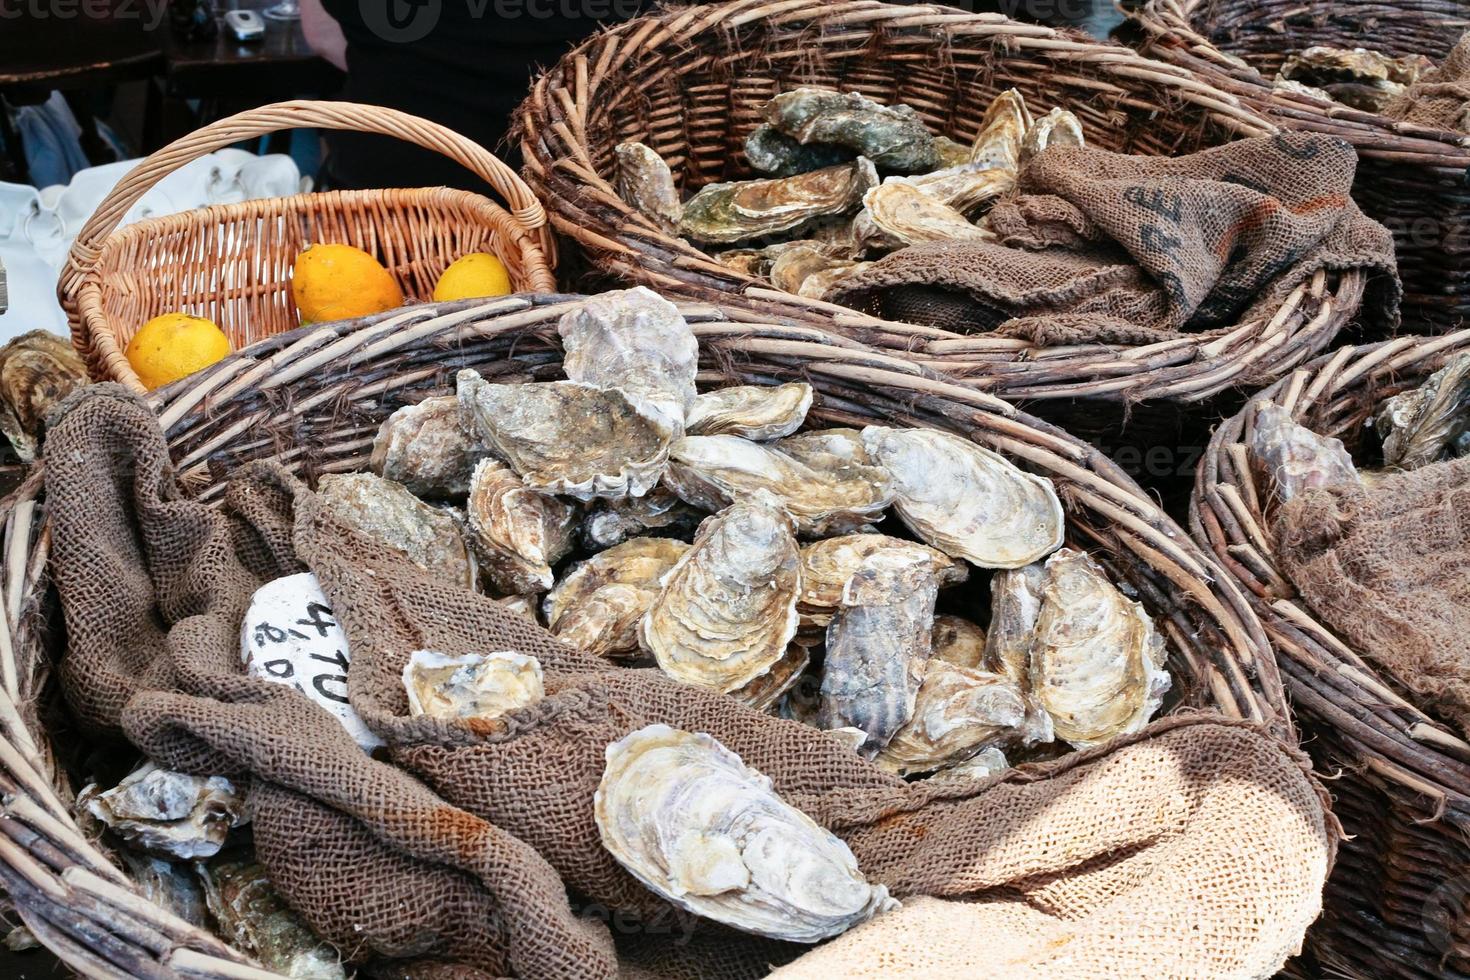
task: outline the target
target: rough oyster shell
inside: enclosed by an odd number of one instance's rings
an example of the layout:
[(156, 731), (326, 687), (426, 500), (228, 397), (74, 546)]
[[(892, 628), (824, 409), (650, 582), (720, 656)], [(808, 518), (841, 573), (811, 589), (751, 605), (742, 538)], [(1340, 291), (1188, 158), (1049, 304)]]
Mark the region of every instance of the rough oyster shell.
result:
[(801, 592), (798, 608), (801, 614), (803, 628), (816, 627), (825, 628), (840, 607), (845, 586), (870, 557), (882, 551), (926, 561), (940, 588), (964, 582), (968, 576), (968, 567), (939, 551), (921, 544), (880, 534), (846, 534), (811, 542), (801, 548)]
[(884, 183), (905, 184), (918, 190), (956, 212), (967, 221), (969, 215), (1012, 189), (1016, 181), (1016, 171), (970, 164), (959, 167), (911, 177), (890, 177)]
[(970, 163), (972, 156), (972, 147), (960, 143), (946, 136), (939, 136), (934, 139), (937, 156), (937, 169), (947, 169)]
[(1360, 483), (1360, 477), (1352, 460), (1341, 441), (1335, 438), (1325, 438), (1297, 423), (1286, 409), (1272, 402), (1261, 400), (1256, 403), (1252, 427), (1248, 437), (1248, 450), (1260, 466), (1274, 481), (1276, 492), (1281, 502), (1287, 501), (1310, 489)]
[(1375, 419), (1375, 429), (1382, 439), (1385, 466), (1394, 469), (1413, 470), (1440, 460), (1448, 453), (1453, 455), (1456, 441), (1470, 430), (1470, 354), (1462, 354), (1431, 376), (1419, 387), (1392, 397), (1384, 403)]
[(95, 783), (81, 790), (76, 805), (101, 822), (123, 840), (148, 852), (190, 860), (210, 857), (220, 850), (230, 829), (246, 822), (244, 804), (230, 780), (220, 776), (201, 777), (159, 768), (147, 762), (109, 790), (99, 791)]
[(783, 438), (773, 444), (774, 448), (821, 471), (832, 472), (848, 468), (873, 467), (877, 465), (869, 456), (863, 444), (860, 430), (851, 428), (829, 428), (803, 432)]
[(544, 697), (542, 670), (537, 658), (509, 651), (451, 656), (435, 651), (419, 650), (412, 653), (404, 667), (402, 678), (407, 693), (410, 717), (426, 716), (471, 721), (488, 721), (540, 702)]
[(264, 867), (252, 861), (216, 861), (199, 867), (207, 905), (217, 925), (219, 934), (233, 946), (248, 953), (266, 970), (297, 980), (344, 980), (346, 974), (338, 950), (315, 936), (272, 886)]
[(803, 533), (823, 534), (835, 523), (874, 521), (888, 506), (893, 497), (886, 472), (877, 467), (844, 468), (840, 471), (819, 470), (774, 448), (731, 436), (688, 436), (671, 447), (665, 484), (685, 501), (713, 511), (758, 489), (773, 493)]
[(495, 459), (483, 459), (474, 471), (466, 505), (469, 526), (480, 560), (481, 574), (502, 594), (521, 595), (546, 592), (554, 583), (552, 566), (571, 552), (577, 509), (556, 498), (527, 488), (509, 468)]
[(90, 382), (86, 367), (67, 340), (43, 330), (35, 330), (16, 337), (0, 348), (0, 430), (9, 440), (20, 462), (29, 463), (34, 461), (44, 422), (51, 408), (74, 389)]
[(1047, 115), (1036, 120), (1028, 129), (1022, 141), (1020, 160), (1023, 165), (1047, 148), (1054, 146), (1084, 146), (1085, 142), (1080, 122), (1074, 114), (1061, 108), (1053, 108)]
[(539, 623), (537, 612), (537, 597), (533, 595), (511, 595), (497, 598), (496, 602), (510, 610), (525, 617), (533, 622)]
[(925, 242), (941, 241), (994, 240), (994, 233), (970, 222), (964, 215), (910, 183), (886, 182), (864, 194), (864, 210), (854, 219), (854, 232), (860, 246), (866, 249), (885, 250)]
[(959, 436), (933, 429), (895, 429), (872, 426), (863, 429), (863, 441), (870, 455), (891, 474), (895, 491), (894, 508), (899, 517), (920, 539), (952, 556), (986, 568), (1017, 568), (1042, 558), (1061, 547), (1065, 517), (1051, 480), (1024, 472), (1002, 457)]
[(800, 248), (787, 250), (774, 261), (769, 272), (769, 278), (778, 289), (795, 294), (801, 294), (806, 284), (811, 278), (836, 272), (849, 273), (861, 263), (851, 259), (831, 254), (833, 249), (814, 246), (804, 246)]
[(641, 497), (597, 501), (590, 508), (582, 526), (581, 536), (590, 549), (599, 550), (611, 547), (631, 538), (652, 534), (664, 537), (684, 538), (692, 535), (707, 513), (682, 501), (667, 488), (657, 487)]
[(1421, 55), (1408, 55), (1396, 58), (1361, 48), (1345, 49), (1314, 45), (1286, 58), (1277, 76), (1278, 81), (1300, 84), (1346, 105), (1372, 112), (1381, 112), (1419, 78), (1423, 72), (1433, 67), (1433, 62)]
[(961, 617), (950, 615), (941, 615), (935, 617), (931, 643), (931, 659), (970, 669), (985, 670), (986, 631), (978, 625)]
[(604, 845), (613, 858), (653, 892), (688, 911), (749, 933), (795, 942), (815, 942), (835, 935), (897, 904), (883, 887), (868, 884), (846, 844), (777, 796), (768, 778), (744, 765), (740, 758), (711, 737), (652, 724), (607, 747), (607, 765), (594, 797), (594, 817)]
[(1024, 690), (1026, 686), (1027, 668), (1033, 634), (1041, 606), (1041, 592), (1045, 577), (1045, 566), (1041, 561), (1020, 568), (997, 571), (991, 580), (991, 619), (986, 638), (983, 664), (986, 670), (1001, 673)]
[(755, 278), (767, 278), (774, 260), (768, 256), (764, 249), (736, 248), (713, 253), (711, 257), (720, 264), (738, 273)]
[(754, 440), (769, 440), (787, 436), (799, 429), (804, 422), (813, 400), (813, 388), (802, 381), (775, 386), (737, 386), (720, 389), (696, 396), (686, 419), (686, 431), (691, 435), (731, 435)]
[[(193, 864), (173, 861), (120, 848), (115, 854), (122, 861), (133, 885), (144, 900), (200, 928), (209, 928), (204, 894)], [(12, 948), (7, 936), (6, 947)]]
[(383, 422), (373, 444), (370, 466), (377, 475), (400, 483), (414, 495), (429, 497), (461, 497), (468, 493), (470, 477), (477, 462), (488, 454), (476, 445), (463, 426), (458, 397), (450, 395), (428, 398), (420, 403), (399, 408)]
[(730, 694), (732, 698), (758, 711), (769, 711), (789, 691), (798, 683), (810, 663), (810, 649), (794, 643), (788, 647), (787, 654), (768, 671)]
[(835, 263), (827, 269), (810, 274), (803, 281), (797, 290), (797, 295), (812, 299), (823, 300), (844, 280), (866, 269), (872, 263), (856, 261)]
[(767, 124), (761, 124), (750, 133), (745, 144), (746, 157), (753, 169), (774, 177), (792, 176), (850, 161), (858, 154), (846, 147), (819, 143), (807, 145)]
[(800, 87), (776, 96), (761, 110), (766, 122), (779, 131), (793, 137), (801, 144), (832, 144), (850, 148), (886, 171), (919, 172), (933, 169), (938, 164), (938, 153), (933, 136), (913, 109), (905, 105), (885, 106), (855, 93), (843, 93), (815, 87)]
[(775, 495), (756, 489), (704, 523), (691, 547), (664, 578), (660, 592), (639, 625), (639, 641), (668, 675), (679, 681), (728, 694), (767, 672), (784, 656), (797, 627), (796, 601), (799, 591), (799, 555), (789, 519)]
[(870, 160), (860, 157), (855, 162), (825, 168), (796, 176), (707, 185), (686, 203), (678, 231), (683, 237), (712, 244), (730, 244), (764, 236), (793, 232), (819, 218), (846, 213), (857, 206), (866, 192), (878, 184), (877, 172)]
[(1001, 750), (995, 747), (987, 747), (969, 759), (940, 771), (935, 778), (947, 778), (966, 779), (978, 781), (987, 779), (1010, 768), (1010, 764)]
[(971, 147), (968, 163), (985, 168), (997, 168), (1016, 172), (1020, 167), (1021, 146), (1027, 131), (1033, 124), (1032, 116), (1021, 94), (1016, 89), (1009, 89), (997, 96), (988, 107), (977, 136)]
[(531, 489), (571, 496), (584, 501), (597, 497), (642, 496), (656, 484), (666, 465), (672, 432), (666, 422), (642, 412), (622, 393), (572, 381), (510, 385), (488, 384), (472, 369), (457, 374), (458, 397), (469, 424), (495, 455), (505, 461)]
[(575, 565), (546, 597), (544, 608), (548, 629), (564, 641), (597, 656), (608, 657), (630, 654), (638, 650), (638, 624), (658, 596), (661, 580), (689, 550), (689, 544), (668, 538), (633, 538)]
[(1166, 652), (1162, 638), (1140, 604), (1126, 598), (1109, 580), (1101, 567), (1085, 553), (1065, 548), (1047, 560), (1042, 600), (1029, 660), (1030, 690), (1054, 722), (1056, 737), (1084, 749), (1142, 729), (1159, 707), (1170, 685), (1170, 676), (1163, 668)]
[(915, 700), (912, 716), (872, 760), (880, 768), (903, 775), (934, 771), (969, 758), (982, 749), (1017, 738), (1019, 729), (1025, 722), (1027, 709), (1020, 691), (1002, 675), (931, 659), (928, 663)]
[(336, 515), (359, 532), (401, 552), (425, 570), (474, 590), (476, 579), (475, 564), (466, 544), (461, 522), (454, 511), (429, 505), (418, 499), (401, 484), (369, 473), (325, 474), (318, 481), (318, 494)]
[(844, 587), (840, 606), (828, 627), (818, 720), (822, 728), (857, 727), (868, 734), (861, 753), (871, 759), (912, 716), (916, 695), (930, 654), (934, 609), (938, 588), (929, 557), (885, 549), (868, 556)]
[(617, 185), (619, 196), (630, 204), (662, 230), (671, 234), (675, 232), (683, 211), (681, 200), (671, 171), (667, 163), (651, 148), (640, 142), (623, 142), (613, 149), (618, 162)]
[(565, 349), (564, 370), (569, 380), (621, 392), (639, 410), (667, 424), (674, 436), (682, 435), (684, 419), (696, 396), (695, 377), (698, 370), (698, 345), (690, 326), (673, 304), (642, 286), (595, 295), (561, 317), (557, 327)]

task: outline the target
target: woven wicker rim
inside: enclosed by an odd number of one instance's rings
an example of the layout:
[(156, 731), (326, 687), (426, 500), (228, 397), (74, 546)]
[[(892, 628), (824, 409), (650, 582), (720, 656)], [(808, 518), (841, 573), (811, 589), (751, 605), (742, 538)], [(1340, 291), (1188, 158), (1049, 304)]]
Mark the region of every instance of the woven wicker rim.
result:
[[(702, 382), (808, 379), (822, 391), (822, 419), (833, 424), (860, 424), (877, 416), (901, 424), (939, 425), (971, 436), (1056, 479), (1075, 535), (1094, 546), (1137, 589), (1172, 642), (1175, 680), (1189, 703), (1260, 724), (1295, 745), (1273, 656), (1245, 596), (1130, 478), (1097, 450), (987, 394), (816, 328), (773, 323), (742, 310), (687, 303), (683, 308), (704, 348)], [(407, 397), (449, 384), (458, 365), (512, 363), (521, 380), (560, 376), (555, 321), (579, 298), (518, 296), (490, 302), (414, 307), (354, 323), (318, 325), (271, 338), (149, 396), (169, 439), (182, 482), (207, 499), (215, 495), (227, 460), (271, 456), (300, 471), (347, 470), (365, 466), (378, 419)], [(72, 967), (91, 977), (267, 978), (215, 940), (143, 900), (97, 848), (83, 838), (68, 811), (69, 790), (57, 778), (46, 735), (36, 722), (36, 701), (51, 661), (47, 647), (48, 533), (39, 496), (44, 475), (39, 468), (5, 504), (6, 526), (0, 577), (0, 786), (6, 819), (0, 821), (0, 880), (37, 936)], [(318, 446), (311, 459), (289, 437), (298, 424)], [(370, 412), (354, 421), (341, 414), (355, 404)]]

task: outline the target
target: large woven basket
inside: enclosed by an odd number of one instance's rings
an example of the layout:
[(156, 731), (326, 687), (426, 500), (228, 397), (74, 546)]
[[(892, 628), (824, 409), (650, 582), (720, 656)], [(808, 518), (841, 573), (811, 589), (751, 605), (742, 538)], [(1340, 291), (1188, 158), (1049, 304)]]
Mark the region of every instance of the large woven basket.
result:
[(1331, 3), (1240, 0), (1149, 0), (1128, 10), (1129, 17), (1144, 30), (1144, 53), (1190, 70), (1280, 127), (1336, 135), (1355, 145), (1360, 161), (1353, 195), (1365, 212), (1394, 233), (1407, 322), (1421, 323), (1436, 333), (1460, 328), (1470, 312), (1470, 189), (1464, 176), (1470, 168), (1470, 135), (1427, 128), (1338, 104), (1272, 90), (1272, 80), (1287, 55), (1313, 45), (1368, 48), (1392, 55), (1422, 54), (1441, 60), (1470, 24), (1470, 11), (1455, 0), (1335, 0)]
[[(379, 257), (412, 301), (429, 299), (438, 276), (457, 258), (474, 250), (494, 253), (505, 263), (516, 291), (554, 290), (554, 247), (541, 206), (518, 176), (486, 149), (441, 125), (388, 108), (348, 103), (296, 101), (256, 108), (208, 125), (146, 157), (118, 183), (78, 234), (57, 287), (69, 319), (74, 343), (95, 379), (118, 380), (141, 392), (143, 387), (122, 352), (135, 332), (151, 317), (176, 310), (210, 318), (227, 334), (234, 350), (301, 324), (289, 289), (295, 256), (310, 243), (333, 242), (353, 245)], [(444, 154), (487, 182), (506, 207), (478, 194), (443, 187), (315, 193), (213, 206), (141, 221), (118, 230), (117, 225), (144, 193), (177, 168), (209, 152), (274, 131), (307, 127), (364, 131), (397, 137)]]
[[(1055, 480), (1067, 510), (1072, 541), (1092, 551), (1134, 589), (1167, 635), (1180, 710), (1204, 708), (1258, 723), (1294, 745), (1294, 736), (1269, 646), (1244, 594), (1156, 504), (1097, 450), (1000, 401), (904, 361), (819, 330), (771, 323), (740, 312), (692, 303), (683, 307), (703, 347), (702, 385), (807, 378), (820, 392), (814, 415), (824, 423), (922, 425), (957, 431)], [(516, 296), (485, 303), (416, 307), (357, 323), (321, 324), (269, 339), (152, 395), (183, 484), (203, 499), (214, 497), (230, 467), (250, 459), (275, 458), (304, 476), (366, 467), (372, 436), (386, 414), (429, 393), (452, 390), (454, 372), (470, 365), (503, 381), (553, 379), (562, 375), (555, 323), (576, 298)], [(39, 472), (9, 500), (0, 577), (0, 786), (6, 819), (0, 820), (0, 881), (35, 934), (70, 965), (89, 977), (254, 977), (216, 942), (146, 903), (97, 847), (83, 839), (70, 813), (74, 793), (56, 760), (68, 749), (37, 721), (53, 693), (50, 678), (66, 640), (52, 627), (56, 600), (47, 583), (48, 534)]]
[[(1336, 810), (1349, 836), (1329, 885), (1325, 916), (1308, 937), (1321, 962), (1353, 976), (1426, 978), (1470, 975), (1470, 743), (1407, 702), (1366, 658), (1317, 621), (1278, 568), (1261, 506), (1271, 488), (1258, 485), (1242, 445), (1247, 412), (1221, 425), (1202, 464), (1191, 514), (1191, 530), (1247, 592), (1272, 639), (1305, 744), (1322, 773), (1341, 773), (1329, 783)], [(1432, 339), (1407, 337), (1376, 345), (1342, 349), (1292, 374), (1260, 396), (1287, 407), (1301, 423), (1358, 451), (1369, 418), (1383, 399), (1416, 385), (1452, 356), (1470, 349), (1470, 330)]]
[[(847, 309), (793, 296), (724, 267), (687, 242), (661, 231), (617, 195), (615, 145), (640, 140), (665, 157), (685, 192), (715, 181), (752, 176), (741, 150), (763, 102), (802, 83), (836, 87), (915, 108), (931, 129), (968, 143), (993, 96), (1013, 86), (1035, 107), (1064, 106), (1077, 114), (1092, 144), (1131, 153), (1170, 155), (1272, 131), (1272, 123), (1188, 71), (1139, 57), (1129, 50), (1068, 32), (940, 6), (907, 6), (859, 0), (815, 4), (739, 0), (718, 5), (678, 9), (625, 24), (583, 44), (538, 80), (518, 114), (527, 180), (547, 204), (554, 228), (583, 249), (599, 273), (696, 298), (724, 302), (735, 296), (767, 314), (828, 323), (867, 343), (897, 349), (1011, 400), (1036, 402), (1030, 409), (1084, 435), (1103, 436), (1127, 414), (1136, 427), (1149, 416), (1148, 403), (1200, 402), (1237, 387), (1262, 386), (1327, 347), (1359, 307), (1365, 282), (1360, 274), (1320, 275), (1294, 292), (1274, 314), (1215, 331), (1142, 346), (1094, 344), (1038, 348), (1021, 339), (968, 335), (876, 320)], [(1178, 425), (1178, 410), (1166, 403), (1163, 422)], [(1147, 443), (1175, 446), (1172, 434)], [(1085, 400), (1080, 411), (1068, 411), (1069, 401)]]

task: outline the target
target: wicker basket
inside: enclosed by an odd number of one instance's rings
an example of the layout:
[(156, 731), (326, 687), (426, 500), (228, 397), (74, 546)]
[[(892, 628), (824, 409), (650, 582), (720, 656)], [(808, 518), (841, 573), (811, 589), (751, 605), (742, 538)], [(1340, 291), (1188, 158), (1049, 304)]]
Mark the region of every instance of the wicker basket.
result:
[[(225, 331), (234, 349), (297, 327), (301, 321), (290, 293), (290, 275), (296, 255), (309, 244), (323, 241), (351, 244), (376, 255), (396, 278), (411, 301), (429, 298), (440, 272), (467, 252), (488, 251), (504, 260), (516, 291), (554, 290), (554, 247), (540, 204), (513, 171), (480, 146), (442, 126), (392, 109), (348, 103), (295, 101), (256, 108), (212, 123), (145, 158), (119, 182), (78, 234), (57, 287), (69, 320), (74, 342), (94, 378), (118, 380), (141, 392), (143, 387), (122, 352), (136, 330), (151, 317), (175, 310), (209, 317)], [(146, 191), (180, 166), (222, 147), (275, 131), (307, 127), (358, 130), (397, 137), (442, 153), (465, 166), (497, 191), (510, 210), (478, 194), (441, 187), (435, 188), (326, 192), (208, 207), (142, 221), (117, 231), (117, 224)]]
[(1391, 55), (1420, 54), (1441, 59), (1470, 25), (1470, 11), (1452, 0), (1341, 0), (1331, 3), (1290, 3), (1283, 0), (1149, 0), (1127, 14), (1145, 33), (1144, 53), (1188, 69), (1281, 127), (1337, 135), (1356, 146), (1360, 162), (1353, 195), (1364, 211), (1394, 233), (1399, 270), (1404, 286), (1405, 319), (1438, 333), (1460, 328), (1470, 312), (1470, 191), (1464, 176), (1470, 165), (1470, 135), (1426, 128), (1334, 103), (1272, 91), (1272, 80), (1285, 56), (1312, 45), (1373, 48)]
[[(1109, 564), (1157, 618), (1171, 646), (1171, 667), (1184, 709), (1207, 708), (1260, 723), (1289, 741), (1295, 738), (1268, 643), (1243, 593), (1151, 499), (1096, 450), (990, 396), (823, 331), (753, 319), (743, 311), (685, 305), (704, 353), (702, 385), (806, 378), (820, 390), (814, 417), (826, 423), (861, 425), (873, 421), (943, 427), (966, 435), (1055, 480), (1070, 515), (1070, 537)], [(408, 309), (367, 322), (319, 325), (272, 338), (151, 395), (185, 485), (202, 498), (213, 497), (231, 466), (253, 458), (276, 458), (303, 475), (364, 468), (378, 423), (391, 411), (432, 391), (452, 390), (454, 371), (470, 365), (505, 381), (559, 378), (561, 357), (554, 328), (574, 297), (521, 297)], [(71, 965), (89, 977), (250, 977), (214, 941), (144, 903), (98, 849), (84, 841), (68, 810), (73, 796), (55, 758), (65, 750), (37, 721), (64, 638), (49, 627), (56, 604), (46, 576), (49, 543), (38, 472), (8, 502), (4, 561), (0, 563), (0, 785), (7, 819), (0, 820), (0, 880), (37, 936)]]
[[(993, 96), (1013, 86), (1035, 107), (1063, 105), (1077, 114), (1092, 144), (1132, 153), (1170, 155), (1272, 131), (1271, 123), (1191, 73), (1073, 33), (945, 7), (906, 6), (858, 0), (815, 4), (740, 0), (732, 3), (676, 10), (622, 25), (584, 44), (538, 80), (518, 114), (527, 180), (549, 207), (554, 227), (586, 251), (600, 273), (699, 299), (724, 302), (736, 295), (766, 314), (831, 324), (865, 343), (898, 349), (1010, 400), (1035, 402), (1030, 409), (1086, 437), (1106, 435), (1127, 415), (1136, 427), (1155, 410), (1138, 402), (1200, 402), (1238, 387), (1263, 386), (1327, 347), (1361, 304), (1362, 275), (1319, 276), (1294, 292), (1272, 317), (1143, 347), (1097, 344), (1038, 348), (1021, 339), (952, 334), (932, 328), (880, 321), (844, 308), (797, 297), (725, 268), (687, 242), (663, 233), (616, 194), (614, 146), (629, 139), (645, 142), (667, 159), (684, 191), (717, 181), (751, 176), (741, 150), (746, 136), (760, 121), (757, 108), (781, 91), (804, 83), (838, 87), (915, 108), (932, 130), (969, 142)], [(1164, 404), (1160, 423), (1177, 428), (1179, 412)], [(1150, 445), (1177, 445), (1172, 435), (1141, 441)]]
[[(1192, 531), (1247, 591), (1272, 639), (1306, 745), (1321, 772), (1342, 774), (1329, 784), (1348, 837), (1328, 889), (1326, 914), (1308, 938), (1322, 963), (1352, 976), (1429, 978), (1470, 974), (1470, 744), (1405, 701), (1366, 659), (1317, 622), (1277, 567), (1260, 505), (1270, 490), (1257, 485), (1242, 444), (1246, 421), (1244, 412), (1219, 428), (1202, 465), (1191, 515)], [(1320, 433), (1340, 438), (1356, 452), (1370, 416), (1382, 399), (1418, 384), (1449, 357), (1470, 349), (1470, 330), (1432, 339), (1406, 337), (1377, 345), (1342, 349), (1294, 373), (1260, 396), (1288, 407), (1299, 421)]]

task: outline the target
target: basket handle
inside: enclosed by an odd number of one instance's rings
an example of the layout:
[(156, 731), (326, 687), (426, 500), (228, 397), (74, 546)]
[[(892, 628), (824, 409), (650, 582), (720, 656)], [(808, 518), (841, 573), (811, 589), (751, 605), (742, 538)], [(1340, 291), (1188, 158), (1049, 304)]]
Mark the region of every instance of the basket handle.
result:
[(252, 109), (215, 121), (163, 147), (138, 163), (108, 194), (78, 234), (69, 253), (61, 284), (63, 295), (74, 289), (99, 256), (101, 245), (135, 203), (165, 176), (195, 159), (240, 141), (287, 129), (306, 128), (359, 131), (395, 137), (450, 157), (486, 181), (509, 206), (510, 214), (529, 231), (547, 256), (555, 254), (543, 207), (518, 175), (484, 147), (444, 126), (398, 110), (361, 103), (293, 100)]

